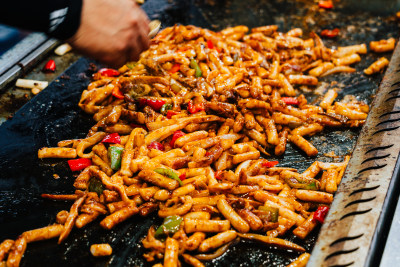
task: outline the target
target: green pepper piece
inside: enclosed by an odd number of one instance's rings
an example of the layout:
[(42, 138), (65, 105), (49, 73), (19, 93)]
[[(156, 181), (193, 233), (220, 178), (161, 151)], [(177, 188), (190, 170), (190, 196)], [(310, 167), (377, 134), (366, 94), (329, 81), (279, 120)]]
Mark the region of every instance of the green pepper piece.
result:
[(172, 108), (173, 108), (171, 104), (165, 104), (161, 107), (160, 112), (164, 115), (166, 114), (168, 110), (172, 110)]
[(173, 92), (177, 94), (178, 93), (182, 90), (183, 90), (186, 88), (174, 79), (172, 77), (170, 80), (170, 86)]
[(298, 189), (313, 190), (318, 190), (319, 188), (319, 183), (317, 180), (313, 179), (298, 179), (295, 177), (285, 177), (285, 181), (290, 187)]
[(236, 52), (233, 56), (233, 61), (236, 62), (239, 60), (239, 54), (237, 53)]
[(110, 146), (108, 149), (108, 156), (110, 160), (111, 169), (116, 170), (120, 169), (121, 165), (121, 162), (122, 152), (124, 149), (124, 148), (117, 146)]
[(132, 69), (138, 65), (138, 62), (133, 61), (131, 62), (127, 62), (126, 65), (129, 69)]
[(270, 221), (276, 223), (274, 222), (278, 222), (279, 210), (279, 209), (274, 207), (268, 206), (259, 206), (258, 208), (259, 210), (269, 212), (270, 216)]
[(318, 190), (318, 186), (317, 181), (314, 181), (308, 184), (306, 184), (305, 189), (308, 190)]
[(171, 179), (177, 180), (178, 181), (180, 186), (184, 185), (183, 184), (179, 177), (177, 173), (170, 169), (160, 168), (155, 168), (154, 171)]
[(179, 232), (180, 225), (183, 219), (183, 218), (177, 215), (172, 215), (174, 216), (169, 216), (165, 218), (162, 225), (158, 227), (155, 233), (155, 238), (159, 239), (166, 236), (166, 235), (175, 234), (178, 230)]
[(91, 192), (96, 192), (99, 196), (103, 193), (104, 189), (104, 186), (101, 181), (97, 178), (93, 177), (91, 177), (89, 181), (88, 190)]
[(197, 62), (194, 58), (192, 58), (190, 63), (190, 67), (194, 69), (195, 69), (195, 75), (196, 77), (200, 77), (202, 76), (202, 72)]

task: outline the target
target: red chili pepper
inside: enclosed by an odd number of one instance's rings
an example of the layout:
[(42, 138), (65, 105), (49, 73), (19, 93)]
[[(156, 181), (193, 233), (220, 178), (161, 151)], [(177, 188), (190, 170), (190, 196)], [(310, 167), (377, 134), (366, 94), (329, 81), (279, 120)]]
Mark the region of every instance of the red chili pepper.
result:
[(293, 97), (281, 97), (281, 99), (285, 104), (290, 105), (299, 105), (299, 102), (297, 98)]
[(319, 1), (318, 6), (321, 8), (327, 9), (331, 9), (333, 8), (333, 4), (331, 0), (322, 0), (324, 1)]
[(173, 118), (171, 117), (178, 114), (181, 113), (176, 111), (170, 110), (168, 110), (167, 113), (167, 115), (166, 115), (168, 119), (169, 119)]
[(101, 76), (111, 77), (115, 77), (120, 75), (120, 73), (116, 70), (108, 68), (103, 68), (99, 70), (98, 73), (100, 73)]
[(165, 100), (151, 99), (145, 99), (141, 98), (139, 104), (140, 106), (144, 106), (147, 105), (154, 109), (155, 111), (159, 111), (161, 108), (166, 102)]
[(146, 126), (138, 124), (131, 123), (130, 126), (134, 128), (142, 128), (147, 131), (147, 130)]
[(210, 49), (214, 49), (214, 45), (212, 41), (210, 40), (208, 40), (207, 43), (207, 47)]
[(120, 144), (121, 143), (121, 139), (118, 133), (114, 133), (110, 134), (107, 134), (109, 135), (105, 136), (101, 142), (106, 143)]
[(174, 147), (175, 141), (180, 137), (185, 135), (185, 133), (181, 131), (176, 131), (173, 135), (171, 140), (170, 143), (171, 147)]
[(313, 219), (320, 222), (321, 223), (323, 223), (326, 216), (329, 210), (329, 207), (325, 206), (320, 206), (315, 212), (313, 216)]
[(321, 32), (321, 36), (329, 38), (334, 38), (338, 36), (340, 31), (338, 28), (336, 28), (332, 30), (326, 29)]
[(216, 171), (214, 175), (217, 180), (222, 180), (222, 177), (221, 176), (223, 172), (222, 170), (218, 170), (217, 173)]
[(179, 177), (181, 181), (185, 180), (186, 178), (186, 173), (184, 173), (179, 176)]
[(156, 141), (154, 141), (148, 145), (148, 148), (151, 149), (156, 149), (161, 151), (165, 151), (165, 149), (164, 145)]
[(181, 65), (177, 63), (176, 64), (175, 63), (171, 69), (170, 69), (169, 73), (173, 74), (174, 73), (178, 72), (180, 69), (180, 67)]
[(205, 109), (204, 105), (203, 103), (193, 104), (193, 103), (191, 99), (188, 103), (188, 107), (187, 110), (192, 114), (202, 111), (206, 110)]
[(263, 168), (264, 167), (268, 167), (267, 168), (273, 167), (279, 163), (278, 161), (266, 161), (262, 163)]
[(92, 163), (91, 159), (85, 158), (78, 158), (80, 159), (68, 160), (68, 164), (72, 172), (73, 171), (78, 171), (86, 168), (87, 167), (92, 165)]
[(55, 72), (56, 68), (56, 65), (54, 60), (50, 60), (44, 65), (46, 66), (44, 66), (42, 71), (45, 72)]
[(146, 106), (147, 104), (147, 99), (145, 98), (141, 98), (139, 101), (139, 106), (142, 107)]
[(112, 91), (112, 95), (116, 98), (119, 99), (124, 99), (124, 96), (118, 87), (114, 87)]

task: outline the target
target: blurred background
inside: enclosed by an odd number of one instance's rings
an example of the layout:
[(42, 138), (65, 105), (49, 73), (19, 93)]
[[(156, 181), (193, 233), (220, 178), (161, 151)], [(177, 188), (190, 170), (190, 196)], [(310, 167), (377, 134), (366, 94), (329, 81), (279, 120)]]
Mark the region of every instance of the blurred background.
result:
[(0, 56), (1, 56), (8, 50), (30, 33), (28, 32), (19, 30), (15, 28), (6, 25), (0, 24)]

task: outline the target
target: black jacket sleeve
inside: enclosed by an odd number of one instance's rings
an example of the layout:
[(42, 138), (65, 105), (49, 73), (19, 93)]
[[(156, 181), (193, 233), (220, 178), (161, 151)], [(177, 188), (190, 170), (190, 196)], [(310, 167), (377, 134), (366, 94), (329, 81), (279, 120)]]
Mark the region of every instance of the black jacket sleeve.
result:
[(3, 0), (0, 7), (0, 23), (7, 24), (11, 26), (33, 31), (39, 31), (44, 32), (50, 36), (60, 39), (67, 39), (73, 36), (79, 27), (80, 23), (82, 4), (82, 0)]

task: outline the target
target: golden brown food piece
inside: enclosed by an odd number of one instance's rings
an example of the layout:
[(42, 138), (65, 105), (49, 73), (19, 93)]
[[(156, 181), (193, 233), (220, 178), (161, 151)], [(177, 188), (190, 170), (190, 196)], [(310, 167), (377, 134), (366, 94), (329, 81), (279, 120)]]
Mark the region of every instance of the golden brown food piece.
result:
[(338, 50), (333, 53), (333, 56), (336, 57), (342, 57), (347, 55), (356, 53), (359, 54), (366, 54), (367, 52), (367, 48), (366, 44), (357, 44), (359, 45), (354, 45), (342, 47), (338, 47)]
[(163, 218), (174, 215), (179, 215), (181, 216), (189, 212), (193, 205), (193, 200), (191, 196), (186, 195), (186, 196), (172, 198), (168, 200), (164, 203), (166, 204), (160, 203), (160, 208), (158, 212), (158, 216)]
[(323, 126), (317, 123), (311, 123), (313, 124), (303, 125), (292, 130), (291, 133), (292, 135), (307, 136), (311, 136), (323, 130)]
[(392, 51), (394, 50), (396, 41), (394, 38), (390, 38), (386, 40), (383, 40), (385, 39), (378, 41), (371, 41), (370, 44), (370, 49), (374, 52), (380, 53)]
[(6, 256), (12, 248), (14, 244), (14, 240), (6, 239), (0, 245), (0, 261), (2, 261), (4, 260)]
[(319, 167), (318, 161), (316, 161), (310, 165), (302, 174), (303, 178), (304, 177), (314, 178), (321, 170), (320, 165)]
[(178, 255), (179, 247), (179, 242), (176, 240), (172, 238), (168, 237), (165, 244), (164, 266), (165, 267), (177, 267), (178, 265), (178, 259), (179, 253)]
[(198, 249), (199, 252), (206, 252), (210, 251), (230, 242), (236, 238), (237, 234), (237, 232), (233, 230), (229, 230), (220, 233), (209, 238), (204, 240), (200, 245)]
[(326, 204), (330, 204), (333, 200), (333, 195), (329, 193), (316, 191), (308, 190), (296, 190), (296, 197), (301, 200), (304, 201), (314, 202)]
[(293, 230), (293, 234), (302, 239), (306, 238), (307, 235), (317, 226), (318, 222), (313, 219), (314, 213), (313, 211), (309, 216), (303, 223)]
[(230, 222), (227, 220), (204, 220), (185, 218), (184, 222), (185, 222), (184, 226), (185, 230), (186, 233), (199, 232), (204, 232), (208, 233), (215, 232), (219, 232), (226, 231), (230, 229)]
[(112, 253), (112, 247), (107, 243), (103, 244), (95, 244), (91, 245), (90, 250), (91, 254), (95, 257), (110, 256)]
[(218, 195), (202, 197), (194, 197), (193, 200), (193, 204), (196, 205), (203, 204), (210, 205), (214, 206), (217, 205), (218, 200), (222, 198), (222, 199), (227, 197), (226, 196), (222, 194), (223, 195)]
[(208, 136), (208, 132), (206, 131), (195, 131), (197, 132), (190, 133), (178, 138), (175, 142), (174, 145), (176, 147), (182, 147), (187, 143), (202, 139), (206, 138)]
[(85, 194), (75, 201), (70, 210), (64, 226), (61, 233), (59, 234), (59, 238), (58, 242), (59, 244), (61, 243), (67, 238), (71, 231), (75, 223), (76, 219), (78, 215), (78, 211), (79, 209), (82, 205), (87, 196), (86, 192)]
[(326, 180), (325, 191), (329, 193), (335, 193), (337, 190), (337, 178), (339, 174), (337, 169), (328, 169), (326, 172)]
[(190, 251), (196, 250), (200, 245), (202, 243), (206, 236), (207, 235), (203, 232), (195, 232), (186, 240), (185, 245), (185, 249), (189, 250)]
[(276, 246), (285, 249), (291, 249), (295, 251), (304, 252), (305, 250), (304, 248), (291, 242), (279, 238), (275, 238), (267, 236), (257, 234), (249, 233), (240, 233), (238, 234), (241, 238), (248, 239), (258, 241), (264, 244), (272, 246)]
[(303, 254), (299, 256), (296, 260), (290, 263), (287, 267), (305, 267), (307, 264), (310, 257), (310, 254), (308, 253), (303, 253)]
[(314, 86), (318, 84), (318, 80), (316, 77), (307, 75), (298, 75), (293, 74), (289, 75), (288, 79), (291, 84), (306, 85), (310, 85)]
[(233, 227), (240, 232), (249, 232), (250, 228), (249, 224), (241, 217), (236, 212), (227, 201), (227, 200), (223, 199), (219, 199), (217, 203), (217, 205), (218, 209), (225, 218), (229, 220)]
[(188, 254), (183, 254), (182, 256), (185, 262), (190, 265), (194, 267), (202, 267), (205, 265), (200, 262), (202, 261), (200, 261), (194, 257)]
[(57, 200), (64, 200), (66, 201), (71, 200), (75, 200), (80, 197), (78, 196), (80, 195), (73, 194), (75, 195), (60, 195), (46, 194), (42, 194), (41, 197), (46, 199)]
[(263, 228), (263, 224), (260, 218), (250, 211), (246, 209), (240, 209), (236, 212), (238, 212), (239, 216), (241, 216), (249, 225), (252, 231), (258, 231), (262, 229)]
[(181, 196), (186, 195), (194, 191), (195, 190), (195, 186), (192, 184), (187, 184), (183, 186), (176, 189), (172, 192), (171, 197), (177, 197)]
[(151, 170), (142, 170), (138, 175), (139, 178), (143, 180), (163, 188), (165, 188), (169, 190), (173, 190), (179, 187), (179, 185), (178, 181), (168, 178), (162, 175)]
[(368, 114), (364, 112), (352, 109), (345, 104), (339, 102), (335, 102), (335, 112), (340, 115), (344, 116), (352, 120), (364, 120), (366, 119)]
[(325, 109), (328, 109), (332, 104), (336, 98), (338, 94), (337, 93), (335, 89), (329, 89), (324, 96), (323, 100), (320, 102), (320, 106)]
[(91, 135), (91, 136), (81, 140), (77, 145), (76, 150), (78, 156), (84, 158), (91, 158), (94, 154), (93, 150), (89, 153), (84, 153), (86, 149), (93, 146), (102, 140), (107, 134), (108, 133), (102, 132), (97, 132)]
[(116, 225), (121, 222), (138, 213), (140, 211), (139, 210), (134, 202), (132, 202), (127, 206), (109, 215), (100, 222), (100, 224), (103, 228), (107, 229), (111, 229)]
[(371, 64), (368, 68), (364, 70), (364, 73), (367, 75), (371, 75), (379, 72), (385, 68), (385, 67), (389, 65), (389, 60), (383, 56), (376, 61)]
[(184, 218), (185, 219), (190, 219), (205, 220), (209, 220), (211, 218), (211, 214), (207, 212), (202, 211), (199, 211), (195, 212), (191, 212), (185, 215)]
[(25, 239), (27, 243), (50, 239), (57, 237), (63, 232), (64, 228), (64, 226), (60, 224), (55, 224), (49, 226), (24, 232), (22, 235)]
[(25, 237), (21, 235), (15, 241), (8, 256), (6, 264), (7, 267), (18, 267), (25, 251), (27, 246), (27, 243)]
[(319, 66), (309, 71), (309, 74), (313, 76), (318, 77), (322, 75), (324, 73), (333, 68), (334, 68), (334, 66), (333, 64), (329, 62), (324, 62), (326, 63), (323, 63)]
[(320, 77), (324, 77), (332, 74), (339, 73), (352, 73), (356, 71), (356, 69), (345, 65), (340, 65), (332, 68), (323, 73)]
[(283, 155), (286, 149), (286, 145), (287, 143), (289, 130), (288, 128), (284, 128), (279, 134), (279, 142), (277, 146), (275, 148), (275, 154), (278, 156)]
[(76, 149), (73, 148), (57, 147), (52, 148), (44, 147), (38, 150), (38, 158), (75, 158), (77, 157), (77, 153)]
[(349, 65), (356, 63), (360, 61), (361, 61), (361, 57), (357, 54), (354, 54), (350, 55), (339, 58), (333, 60), (333, 63), (338, 66)]
[(294, 135), (290, 136), (290, 141), (297, 146), (302, 150), (309, 156), (315, 156), (318, 154), (318, 150), (309, 142), (301, 136), (299, 135)]

